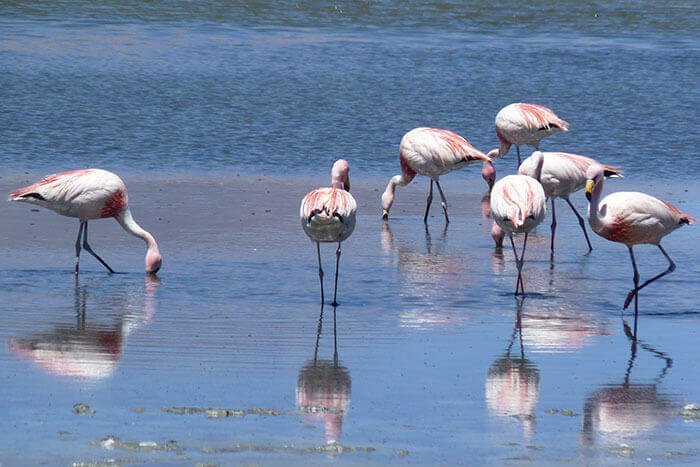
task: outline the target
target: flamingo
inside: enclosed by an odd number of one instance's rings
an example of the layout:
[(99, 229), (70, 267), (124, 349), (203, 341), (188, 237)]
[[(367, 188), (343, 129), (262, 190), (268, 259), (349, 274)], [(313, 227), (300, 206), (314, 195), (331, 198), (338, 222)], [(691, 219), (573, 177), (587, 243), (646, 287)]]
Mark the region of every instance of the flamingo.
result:
[(339, 261), (341, 253), (341, 243), (350, 236), (354, 229), (356, 220), (356, 201), (350, 193), (349, 166), (347, 161), (340, 159), (334, 163), (331, 173), (331, 186), (310, 191), (303, 199), (300, 208), (300, 216), (302, 227), (311, 240), (316, 242), (319, 267), (319, 275), (321, 286), (321, 302), (324, 303), (323, 274), (320, 252), (320, 242), (338, 242), (336, 253), (336, 264), (333, 306), (336, 306)]
[[(496, 182), (493, 188), (491, 196), (491, 213), (495, 222), (503, 231), (509, 235), (515, 258), (518, 271), (515, 294), (518, 295), (518, 289), (524, 296), (524, 287), (521, 274), (528, 234), (533, 229), (541, 222), (546, 213), (546, 199), (544, 190), (536, 178), (524, 175), (509, 175)], [(513, 238), (513, 233), (525, 233), (522, 251), (519, 259)], [(500, 235), (497, 228), (491, 231), (498, 246), (498, 240), (496, 235)], [(542, 166), (541, 162), (535, 173), (538, 177)]]
[(51, 210), (65, 216), (78, 218), (80, 222), (76, 245), (75, 275), (79, 274), (79, 260), (82, 240), (82, 247), (97, 259), (111, 274), (115, 272), (105, 261), (92, 250), (87, 241), (89, 220), (113, 217), (127, 232), (142, 239), (148, 245), (145, 260), (146, 273), (155, 274), (162, 266), (162, 257), (154, 237), (135, 222), (128, 206), (128, 195), (125, 183), (115, 174), (105, 170), (92, 168), (71, 171), (50, 175), (33, 184), (16, 190), (10, 193), (9, 200), (34, 204)]
[(449, 224), (449, 218), (446, 199), (439, 181), (439, 176), (458, 169), (476, 161), (483, 161), (485, 165), (482, 174), (489, 184), (489, 177), (495, 177), (495, 171), (492, 175), (485, 163), (491, 163), (491, 158), (474, 148), (466, 139), (448, 130), (424, 127), (420, 127), (412, 130), (404, 135), (400, 143), (399, 159), (402, 173), (391, 178), (382, 197), (383, 219), (388, 220), (389, 211), (394, 201), (395, 189), (397, 185), (406, 186), (418, 174), (430, 177), (430, 186), (424, 218), (426, 224), (433, 195), (433, 184), (436, 184), (442, 200), (441, 204), (446, 220)]
[[(623, 308), (627, 309), (633, 297), (635, 301), (635, 317), (638, 311), (638, 292), (651, 283), (675, 270), (675, 264), (660, 243), (661, 239), (683, 225), (694, 223), (695, 219), (667, 203), (647, 194), (639, 192), (618, 192), (612, 193), (601, 199), (603, 189), (605, 168), (599, 164), (594, 164), (587, 170), (586, 195), (589, 201), (589, 222), (592, 230), (605, 239), (625, 244), (629, 251), (634, 273), (633, 277), (634, 287), (627, 295)], [(633, 250), (633, 246), (639, 244), (652, 244), (657, 246), (669, 263), (668, 269), (639, 285), (639, 276)]]
[[(576, 215), (588, 246), (588, 252), (592, 252), (592, 246), (586, 229), (584, 220), (570, 200), (569, 195), (585, 187), (587, 178), (585, 173), (589, 167), (598, 161), (585, 156), (561, 152), (548, 152), (534, 151), (532, 155), (523, 161), (518, 170), (519, 174), (533, 176), (540, 159), (544, 159), (539, 180), (543, 187), (547, 198), (551, 200), (551, 212), (552, 216), (551, 231), (551, 258), (553, 258), (556, 226), (555, 201), (557, 197), (564, 199)], [(607, 164), (603, 164), (605, 177), (621, 177), (622, 173), (619, 169)]]
[(560, 118), (550, 109), (540, 105), (528, 103), (513, 103), (501, 109), (495, 119), (496, 132), (499, 140), (499, 148), (488, 152), (489, 157), (504, 157), (508, 152), (511, 145), (515, 144), (518, 158), (518, 167), (521, 163), (520, 145), (529, 145), (539, 150), (539, 144), (542, 139), (553, 134), (564, 131), (568, 131), (569, 124)]

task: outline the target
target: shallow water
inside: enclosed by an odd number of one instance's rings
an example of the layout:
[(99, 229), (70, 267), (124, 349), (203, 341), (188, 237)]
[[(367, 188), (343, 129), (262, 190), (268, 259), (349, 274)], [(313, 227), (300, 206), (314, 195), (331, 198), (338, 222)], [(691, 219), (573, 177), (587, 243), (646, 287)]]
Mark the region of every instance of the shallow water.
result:
[[(635, 319), (620, 309), (632, 279), (626, 248), (593, 237), (594, 252), (587, 256), (576, 219), (561, 202), (558, 206), (557, 255), (550, 264), (548, 218), (529, 241), (525, 266), (526, 300), (513, 299), (516, 272), (511, 250), (494, 251), (482, 209), (483, 184), (475, 166), (443, 178), (452, 220), (447, 229), (436, 205), (427, 231), (422, 222), (426, 179), (399, 190), (389, 224), (379, 219), (379, 196), (389, 176), (397, 172), (397, 145), (402, 133), (418, 125), (456, 129), (484, 151), (496, 146), (492, 117), (504, 104), (521, 100), (546, 103), (572, 124), (571, 131), (545, 140), (542, 147), (588, 154), (622, 167), (627, 177), (607, 183), (606, 190), (644, 190), (699, 216), (697, 134), (691, 123), (698, 104), (698, 8), (693, 1), (628, 9), (630, 3), (542, 4), (516, 11), (515, 2), (488, 9), (458, 2), (436, 2), (407, 9), (394, 2), (300, 2), (273, 9), (260, 2), (241, 8), (224, 3), (144, 3), (135, 10), (115, 1), (77, 8), (74, 2), (0, 3), (0, 103), (0, 192), (7, 192), (50, 172), (94, 164), (125, 175), (135, 218), (157, 237), (166, 260), (157, 281), (143, 277), (143, 245), (111, 221), (91, 222), (91, 245), (120, 273), (109, 275), (87, 255), (77, 282), (71, 271), (77, 222), (30, 206), (0, 203), (3, 235), (0, 251), (0, 380), (3, 384), (0, 462), (9, 464), (90, 462), (151, 463), (447, 463), (698, 463), (699, 424), (677, 413), (688, 402), (700, 402), (700, 374), (693, 350), (700, 322), (696, 290), (700, 270), (695, 226), (681, 228), (663, 242), (677, 270), (642, 292), (636, 345), (630, 337)], [(297, 223), (298, 202), (309, 189), (327, 183), (329, 164), (339, 156), (349, 159), (359, 214), (356, 231), (342, 246), (338, 309), (325, 305), (321, 325), (315, 249)], [(642, 278), (666, 268), (665, 260), (654, 247), (641, 247), (637, 254)], [(326, 291), (330, 295), (335, 248), (323, 245)], [(496, 163), (500, 174), (514, 172), (513, 153)], [(75, 414), (73, 406), (87, 403), (95, 414)], [(586, 200), (579, 193), (571, 199), (583, 213)]]

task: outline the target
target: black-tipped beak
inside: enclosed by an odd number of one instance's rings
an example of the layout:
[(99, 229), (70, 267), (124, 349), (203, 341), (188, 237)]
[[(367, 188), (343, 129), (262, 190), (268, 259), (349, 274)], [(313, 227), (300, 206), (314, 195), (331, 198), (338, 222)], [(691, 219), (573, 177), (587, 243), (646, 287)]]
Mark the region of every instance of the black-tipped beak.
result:
[(592, 192), (594, 185), (594, 181), (589, 179), (586, 183), (585, 190), (585, 195), (588, 201), (590, 202), (592, 196)]

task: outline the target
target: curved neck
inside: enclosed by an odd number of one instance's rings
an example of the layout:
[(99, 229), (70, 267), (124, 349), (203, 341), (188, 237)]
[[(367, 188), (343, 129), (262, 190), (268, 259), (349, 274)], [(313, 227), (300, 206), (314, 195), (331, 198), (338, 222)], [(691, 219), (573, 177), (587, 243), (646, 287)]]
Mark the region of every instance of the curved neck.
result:
[(600, 180), (594, 185), (589, 203), (588, 213), (589, 215), (589, 221), (593, 224), (599, 223), (600, 212), (599, 211), (599, 204), (603, 189), (604, 177), (600, 177)]
[(147, 245), (149, 252), (159, 253), (158, 246), (154, 238), (150, 233), (139, 226), (133, 218), (129, 208), (127, 207), (120, 215), (115, 218), (124, 229), (131, 234), (142, 239)]

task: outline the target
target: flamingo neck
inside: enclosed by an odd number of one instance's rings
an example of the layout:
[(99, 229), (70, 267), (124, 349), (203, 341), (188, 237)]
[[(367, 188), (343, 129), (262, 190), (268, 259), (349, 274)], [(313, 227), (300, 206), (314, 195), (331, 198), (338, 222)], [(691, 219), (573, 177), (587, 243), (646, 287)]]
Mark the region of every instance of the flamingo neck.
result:
[(150, 273), (155, 273), (160, 267), (162, 259), (156, 240), (150, 233), (138, 225), (136, 221), (134, 220), (129, 208), (127, 206), (116, 218), (122, 227), (129, 233), (142, 239), (147, 244), (146, 263), (146, 270)]
[(395, 189), (397, 185), (404, 186), (410, 183), (411, 179), (406, 180), (403, 174), (397, 175), (391, 178), (381, 198), (382, 202), (382, 208), (387, 211), (390, 209), (393, 203), (395, 195)]
[(533, 154), (536, 158), (536, 162), (535, 167), (532, 174), (532, 178), (534, 178), (539, 182), (541, 181), (541, 177), (544, 160), (544, 156), (541, 151), (537, 151)]
[(589, 203), (588, 211), (589, 221), (593, 229), (596, 230), (595, 226), (597, 226), (601, 224), (599, 204), (603, 189), (604, 177), (600, 177), (600, 180), (594, 185)]

